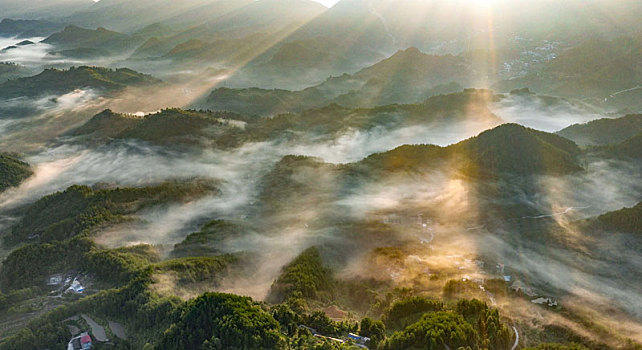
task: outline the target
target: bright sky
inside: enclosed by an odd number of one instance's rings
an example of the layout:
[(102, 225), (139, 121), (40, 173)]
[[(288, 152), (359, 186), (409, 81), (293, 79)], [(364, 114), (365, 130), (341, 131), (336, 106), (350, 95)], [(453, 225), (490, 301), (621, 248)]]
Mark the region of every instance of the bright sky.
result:
[(340, 0), (314, 0), (328, 7), (330, 7), (337, 3)]

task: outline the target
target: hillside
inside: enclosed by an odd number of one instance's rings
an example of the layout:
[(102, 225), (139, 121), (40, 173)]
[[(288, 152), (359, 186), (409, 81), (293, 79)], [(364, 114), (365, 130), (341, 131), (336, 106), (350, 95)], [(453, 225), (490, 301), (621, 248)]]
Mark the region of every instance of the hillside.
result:
[(97, 48), (87, 48), (79, 47), (79, 48), (57, 51), (53, 51), (49, 53), (50, 56), (59, 57), (63, 57), (79, 59), (88, 59), (104, 57), (110, 56), (111, 54), (108, 50)]
[[(245, 89), (234, 89), (220, 88), (213, 91), (202, 101), (197, 102), (198, 106), (211, 109), (229, 109), (237, 112), (264, 115), (272, 115), (289, 112), (297, 112), (331, 103), (353, 108), (382, 106), (392, 104), (407, 104), (418, 103), (433, 95), (456, 92), (469, 82), (474, 80), (466, 60), (460, 57), (448, 55), (444, 56), (427, 55), (414, 48), (399, 51), (390, 57), (361, 70), (354, 74), (347, 74), (330, 78), (318, 85), (298, 91), (293, 91), (276, 89), (272, 90), (255, 88)], [(300, 58), (294, 59), (278, 59), (290, 69), (296, 69), (295, 65), (288, 62), (303, 62)]]
[(35, 76), (16, 79), (0, 84), (0, 98), (35, 97), (46, 95), (58, 95), (68, 93), (77, 89), (96, 89), (107, 93), (114, 92), (121, 90), (129, 86), (145, 86), (161, 83), (159, 80), (148, 75), (142, 74), (126, 68), (112, 69), (97, 67), (80, 66), (82, 67), (73, 67), (68, 70), (48, 69)]
[(640, 93), (636, 90), (642, 81), (642, 69), (639, 63), (639, 58), (642, 54), (642, 42), (639, 35), (632, 37), (622, 37), (608, 41), (601, 39), (590, 39), (565, 51), (549, 63), (540, 71), (534, 72), (524, 77), (498, 83), (495, 87), (501, 91), (507, 91), (515, 88), (528, 87), (539, 92), (561, 96), (575, 97), (594, 98), (597, 103), (602, 103), (618, 108), (632, 107), (635, 111), (640, 108), (639, 102), (632, 98), (617, 96), (621, 94)]
[[(179, 29), (168, 35), (160, 36), (156, 35), (142, 43), (131, 56), (135, 58), (141, 58), (166, 56), (166, 58), (188, 60), (201, 63), (209, 59), (220, 59), (226, 55), (217, 52), (215, 43), (219, 46), (223, 46), (227, 43), (236, 43), (237, 51), (250, 50), (244, 46), (238, 47), (245, 42), (253, 42), (254, 48), (260, 47), (264, 50), (269, 48), (281, 39), (281, 32), (287, 32), (324, 11), (324, 7), (315, 2), (308, 0), (294, 0), (240, 1), (221, 0), (217, 1), (206, 1), (199, 7), (195, 6), (184, 14), (173, 16), (160, 22)], [(185, 48), (190, 43), (202, 42), (202, 46), (196, 55), (176, 55), (169, 52), (178, 48)], [(245, 55), (233, 51), (234, 47), (226, 47), (221, 50), (228, 52), (226, 56), (237, 56), (247, 60), (256, 59), (257, 51), (252, 52), (253, 56)], [(250, 39), (259, 37), (265, 38), (263, 42)]]
[(642, 350), (642, 0), (0, 0), (0, 350), (361, 350)]
[(108, 0), (101, 3), (97, 2), (85, 9), (68, 14), (63, 18), (67, 22), (82, 26), (94, 28), (103, 26), (104, 27), (117, 28), (129, 32), (172, 17), (180, 15), (187, 11), (200, 8), (208, 4), (218, 2), (214, 0), (189, 0), (177, 2), (167, 0), (159, 1), (146, 0), (138, 1)]
[[(101, 112), (69, 135), (91, 142), (130, 138), (162, 144), (198, 144), (199, 141), (214, 144), (221, 147), (236, 147), (246, 141), (266, 141), (270, 140), (320, 138), (329, 140), (345, 132), (364, 131), (371, 131), (375, 129), (392, 130), (400, 127), (421, 126), (442, 126), (448, 123), (473, 121), (498, 126), (502, 121), (489, 110), (488, 104), (499, 97), (485, 90), (468, 90), (463, 92), (432, 97), (421, 104), (409, 105), (393, 105), (374, 108), (352, 109), (333, 104), (324, 107), (307, 110), (297, 114), (280, 114), (272, 118), (255, 118), (228, 112), (209, 112), (188, 110), (170, 109), (142, 117), (122, 115), (107, 111)], [(227, 90), (217, 90), (223, 94)], [(251, 100), (252, 95), (246, 97)]]
[(464, 85), (475, 80), (475, 75), (468, 67), (467, 63), (462, 57), (449, 55), (440, 56), (425, 54), (415, 48), (411, 48), (399, 51), (389, 58), (362, 70), (353, 75), (352, 79), (356, 79), (365, 83), (363, 87), (337, 98), (337, 103), (346, 103), (353, 106), (365, 106), (382, 105), (396, 103), (415, 103), (425, 99), (435, 92), (430, 91), (446, 84), (452, 83)]
[(597, 218), (598, 222), (603, 225), (606, 229), (621, 232), (640, 234), (642, 234), (642, 202), (631, 208), (624, 208), (620, 210), (603, 214)]
[(83, 125), (72, 131), (68, 134), (84, 142), (95, 143), (105, 142), (114, 139), (132, 139), (167, 145), (197, 145), (201, 142), (212, 142), (224, 148), (236, 144), (237, 140), (233, 136), (241, 130), (235, 125), (242, 117), (226, 112), (203, 112), (175, 109), (166, 109), (156, 113), (140, 117), (115, 113), (110, 110), (106, 110), (94, 116)]
[(200, 231), (190, 234), (181, 242), (175, 245), (171, 255), (176, 257), (199, 256), (211, 256), (224, 253), (222, 245), (228, 240), (237, 238), (245, 232), (245, 228), (236, 223), (220, 220), (215, 220), (204, 224)]
[(582, 146), (589, 146), (613, 144), (619, 143), (635, 136), (642, 131), (642, 113), (635, 115), (628, 115), (623, 117), (611, 119), (606, 118), (593, 121), (583, 124), (578, 124), (570, 126), (558, 132), (559, 135), (572, 140)]
[(394, 130), (401, 127), (420, 126), (442, 126), (448, 123), (467, 122), (473, 121), (491, 125), (497, 125), (503, 122), (488, 109), (489, 103), (498, 97), (487, 90), (472, 90), (445, 95), (434, 96), (419, 104), (401, 105), (391, 105), (372, 108), (349, 108), (334, 104), (312, 109), (296, 114), (283, 114), (270, 118), (262, 118), (246, 125), (246, 131), (256, 140), (264, 140), (280, 136), (294, 137), (303, 135), (328, 139), (338, 136), (345, 132), (381, 130)]
[(498, 176), (507, 174), (524, 175), (552, 174), (554, 175), (574, 173), (582, 169), (577, 159), (580, 153), (579, 148), (572, 142), (556, 135), (538, 131), (515, 124), (505, 124), (490, 130), (486, 131), (475, 137), (445, 148), (431, 145), (415, 145), (403, 146), (391, 151), (370, 156), (357, 164), (357, 169), (362, 166), (378, 171), (382, 170), (392, 172), (412, 170), (418, 171), (444, 163), (453, 165), (469, 176), (477, 177)]
[(8, 80), (15, 79), (29, 75), (29, 70), (25, 67), (12, 63), (0, 62), (0, 83), (3, 83)]
[(88, 48), (112, 50), (116, 53), (122, 50), (134, 49), (139, 44), (141, 39), (134, 38), (128, 35), (113, 31), (100, 27), (94, 30), (82, 28), (74, 25), (69, 25), (59, 32), (53, 34), (46, 38), (43, 42), (52, 45), (60, 49), (69, 49)]
[(42, 20), (16, 20), (8, 18), (4, 18), (0, 23), (0, 36), (7, 37), (29, 38), (30, 37), (45, 37), (51, 34), (59, 31), (65, 28), (63, 24)]
[(10, 187), (18, 186), (22, 181), (31, 176), (33, 172), (29, 164), (22, 161), (13, 155), (2, 153), (0, 153), (0, 193)]
[(634, 160), (642, 158), (642, 131), (635, 136), (628, 139), (620, 143), (603, 146), (596, 146), (590, 150), (601, 156), (609, 158)]
[(25, 242), (35, 242), (44, 243), (67, 240), (81, 234), (87, 234), (90, 230), (103, 225), (121, 221), (144, 208), (170, 202), (179, 202), (199, 197), (217, 190), (211, 182), (205, 181), (194, 181), (193, 183), (169, 182), (154, 186), (139, 188), (121, 188), (101, 190), (95, 190), (85, 186), (73, 186), (64, 191), (47, 196), (32, 204), (25, 209), (24, 216), (13, 228), (10, 234), (4, 237), (4, 242), (13, 245)]

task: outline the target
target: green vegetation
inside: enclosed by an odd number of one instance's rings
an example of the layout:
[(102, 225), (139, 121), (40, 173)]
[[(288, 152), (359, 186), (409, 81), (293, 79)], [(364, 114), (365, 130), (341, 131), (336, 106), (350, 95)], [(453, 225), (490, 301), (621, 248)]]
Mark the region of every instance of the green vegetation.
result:
[(134, 38), (128, 35), (112, 31), (101, 27), (94, 30), (82, 28), (74, 25), (70, 25), (65, 27), (62, 31), (52, 34), (42, 42), (59, 47), (68, 48), (95, 48), (121, 50), (129, 48), (134, 48), (139, 39)]
[(20, 160), (16, 156), (4, 153), (0, 153), (0, 192), (2, 192), (8, 188), (17, 186), (24, 180), (33, 174), (30, 165)]
[(17, 20), (9, 18), (4, 18), (0, 23), (0, 35), (6, 37), (14, 37), (14, 36), (23, 38), (34, 37), (40, 37), (45, 36), (62, 29), (64, 25), (44, 20)]
[(222, 349), (227, 348), (250, 349), (254, 348), (277, 349), (284, 348), (284, 339), (280, 332), (280, 327), (277, 321), (268, 313), (253, 302), (250, 298), (227, 294), (207, 293), (189, 302), (185, 305), (177, 322), (166, 331), (156, 348), (165, 350), (180, 349)]
[(115, 92), (129, 86), (148, 86), (160, 83), (160, 81), (148, 75), (142, 74), (126, 68), (114, 69), (95, 67), (82, 66), (80, 67), (73, 67), (68, 70), (48, 69), (37, 75), (8, 81), (0, 84), (0, 98), (35, 97), (54, 94), (57, 95), (69, 93), (77, 89), (94, 89), (106, 92)]
[(6, 312), (17, 305), (22, 301), (34, 298), (42, 292), (37, 288), (24, 288), (26, 289), (15, 290), (10, 292), (6, 294), (0, 293), (0, 312)]
[[(350, 108), (360, 108), (398, 104), (417, 104), (432, 96), (451, 93), (461, 90), (461, 83), (471, 80), (470, 71), (461, 67), (466, 61), (460, 57), (445, 55), (441, 56), (424, 54), (414, 47), (397, 52), (390, 57), (351, 75), (347, 74), (327, 79), (324, 83), (298, 91), (252, 88), (238, 89), (220, 88), (212, 91), (208, 97), (197, 105), (206, 108), (220, 110), (230, 110), (238, 113), (267, 116), (277, 115), (283, 113), (300, 113), (309, 109), (335, 104)], [(293, 42), (283, 45), (271, 60), (270, 65), (282, 65), (290, 70), (307, 58), (300, 57), (310, 50), (311, 42)], [(311, 58), (318, 60), (316, 67), (325, 63), (323, 59), (324, 52), (310, 53)]]
[(121, 188), (101, 190), (94, 190), (85, 186), (72, 186), (63, 192), (59, 192), (45, 197), (28, 207), (19, 223), (14, 226), (10, 235), (5, 236), (5, 243), (12, 245), (22, 242), (31, 241), (45, 242), (60, 241), (74, 237), (82, 233), (89, 234), (91, 230), (100, 226), (125, 220), (128, 216), (144, 208), (164, 203), (187, 200), (217, 191), (213, 184), (207, 181), (194, 181), (190, 182), (167, 182), (153, 187), (131, 188)]
[[(425, 348), (434, 349), (466, 347), (490, 349), (510, 349), (512, 335), (509, 329), (500, 320), (498, 311), (475, 299), (465, 300), (458, 301), (454, 310), (450, 311), (438, 311), (439, 308), (425, 314), (416, 322), (395, 333), (383, 342), (380, 348), (387, 349), (416, 349)], [(406, 303), (406, 306), (418, 303), (419, 298), (410, 303)], [(412, 309), (408, 308), (407, 313), (413, 313)]]
[(110, 110), (106, 110), (96, 115), (85, 124), (72, 131), (69, 135), (79, 137), (91, 143), (116, 139), (135, 139), (163, 145), (193, 145), (198, 144), (205, 138), (217, 145), (223, 147), (237, 146), (243, 140), (242, 129), (235, 125), (244, 117), (228, 112), (212, 112), (184, 110), (172, 108), (142, 117), (115, 113)]
[(359, 328), (359, 335), (370, 338), (371, 340), (369, 345), (376, 348), (380, 342), (384, 340), (386, 336), (386, 329), (385, 324), (381, 321), (374, 320), (370, 318), (366, 317), (361, 320)]
[(331, 271), (324, 266), (318, 248), (312, 247), (303, 252), (293, 261), (283, 268), (282, 274), (273, 284), (268, 297), (268, 300), (275, 303), (279, 303), (292, 298), (315, 299), (327, 299), (329, 293), (334, 282)]
[(479, 291), (479, 286), (475, 283), (471, 281), (467, 280), (466, 281), (460, 280), (450, 280), (443, 286), (443, 295), (445, 299), (456, 299), (468, 295), (473, 294)]
[(541, 344), (536, 347), (523, 348), (525, 349), (523, 350), (588, 350), (588, 348), (578, 344), (573, 344), (567, 345), (551, 343), (547, 343), (545, 344)]
[(540, 174), (552, 174), (556, 175), (573, 173), (582, 170), (577, 160), (581, 150), (573, 142), (556, 135), (534, 130), (515, 124), (505, 124), (484, 132), (477, 136), (448, 147), (442, 147), (431, 145), (406, 145), (385, 153), (374, 154), (355, 165), (356, 170), (367, 173), (378, 170), (394, 172), (413, 171), (419, 171), (429, 167), (434, 168), (436, 164), (448, 163), (456, 167), (469, 176), (479, 177), (498, 176), (505, 174), (512, 174), (525, 176)]
[(49, 55), (56, 56), (60, 56), (79, 59), (88, 59), (111, 56), (110, 52), (104, 49), (94, 48), (75, 48), (77, 49), (62, 50), (60, 51), (50, 52)]
[(171, 255), (178, 257), (195, 256), (209, 256), (221, 253), (219, 245), (223, 243), (228, 239), (237, 237), (243, 233), (243, 228), (237, 224), (222, 220), (214, 220), (204, 225), (199, 232), (192, 233), (185, 238), (182, 242), (175, 245)]
[(28, 75), (28, 69), (22, 66), (12, 62), (0, 62), (0, 83), (4, 82), (11, 79), (16, 79)]
[(638, 159), (642, 158), (642, 132), (618, 144), (604, 146), (600, 146), (592, 148), (591, 151), (602, 157), (619, 159), (624, 160)]
[(139, 245), (135, 246), (122, 248), (111, 250), (100, 249), (96, 247), (92, 247), (84, 256), (84, 260), (81, 265), (85, 270), (89, 271), (101, 281), (114, 285), (123, 285), (134, 279), (141, 270), (150, 264), (160, 262), (160, 257), (158, 252), (148, 245)]
[(606, 118), (592, 121), (585, 124), (578, 124), (570, 126), (558, 132), (559, 135), (574, 141), (578, 144), (583, 146), (604, 145), (615, 144), (620, 143), (628, 139), (633, 137), (642, 132), (642, 114), (635, 114), (617, 118)]
[(0, 289), (7, 291), (37, 286), (44, 286), (47, 278), (52, 274), (76, 269), (82, 266), (84, 262), (84, 255), (94, 247), (94, 243), (88, 239), (83, 237), (76, 237), (68, 240), (50, 243), (36, 244), (29, 244), (14, 250), (2, 263), (2, 267), (0, 270)]
[(479, 337), (472, 325), (466, 322), (462, 316), (449, 312), (438, 312), (424, 315), (419, 321), (411, 325), (402, 331), (394, 333), (391, 337), (383, 342), (381, 348), (385, 350), (400, 349), (441, 349), (447, 346), (451, 348), (468, 347), (476, 347), (479, 341)]
[(230, 265), (239, 261), (239, 257), (232, 255), (224, 255), (212, 257), (189, 257), (170, 260), (153, 265), (153, 271), (156, 273), (175, 272), (179, 278), (178, 282), (184, 284), (195, 283), (205, 281), (214, 282), (219, 280), (226, 275), (226, 270)]
[(621, 232), (642, 234), (642, 201), (632, 208), (624, 208), (620, 210), (604, 214), (598, 217), (597, 219), (606, 229)]
[(103, 281), (119, 284), (126, 283), (145, 264), (158, 259), (149, 251), (136, 250), (132, 248), (110, 251), (99, 250), (89, 238), (94, 229), (125, 220), (140, 209), (169, 202), (186, 200), (198, 197), (216, 190), (211, 182), (197, 181), (191, 183), (167, 182), (154, 187), (93, 190), (84, 186), (73, 186), (65, 191), (47, 196), (28, 207), (23, 217), (5, 238), (6, 244), (16, 244), (27, 241), (33, 242), (12, 251), (3, 263), (0, 272), (0, 286), (4, 291), (43, 285), (47, 276), (56, 273), (80, 269), (92, 270)]
[(430, 312), (434, 312), (443, 310), (444, 306), (442, 302), (421, 297), (410, 297), (397, 301), (387, 310), (383, 316), (383, 320), (388, 330), (403, 330), (409, 325), (414, 323), (420, 319), (423, 314)]

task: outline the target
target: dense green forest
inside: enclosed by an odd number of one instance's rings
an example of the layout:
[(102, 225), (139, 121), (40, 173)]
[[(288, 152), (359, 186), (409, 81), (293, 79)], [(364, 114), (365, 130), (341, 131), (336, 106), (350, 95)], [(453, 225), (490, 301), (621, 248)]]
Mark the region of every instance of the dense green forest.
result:
[[(370, 337), (369, 349), (511, 349), (516, 339), (513, 327), (526, 334), (520, 346), (534, 346), (538, 349), (600, 349), (604, 346), (567, 328), (551, 329), (521, 324), (489, 303), (488, 294), (506, 300), (530, 303), (521, 292), (512, 292), (501, 275), (478, 282), (438, 271), (422, 277), (436, 286), (429, 291), (397, 286), (386, 280), (341, 275), (336, 272), (357, 249), (367, 253), (371, 262), (384, 261), (372, 268), (402, 267), (407, 257), (419, 251), (413, 229), (404, 240), (395, 239), (396, 225), (369, 218), (332, 222), (332, 234), (342, 239), (340, 244), (327, 242), (307, 248), (283, 267), (271, 285), (264, 303), (239, 295), (211, 292), (229, 287), (230, 279), (251, 280), (258, 260), (255, 252), (227, 253), (226, 244), (262, 232), (248, 220), (203, 218), (199, 230), (168, 246), (135, 245), (112, 249), (94, 243), (95, 234), (116, 224), (134, 223), (142, 210), (219, 194), (219, 182), (197, 179), (165, 182), (144, 187), (73, 186), (16, 209), (17, 220), (3, 236), (4, 247), (10, 248), (0, 270), (0, 311), (9, 319), (34, 309), (34, 316), (22, 327), (3, 334), (0, 349), (63, 349), (69, 337), (69, 318), (86, 312), (102, 322), (117, 321), (126, 327), (129, 339), (112, 339), (115, 349), (354, 349), (355, 344), (331, 339), (345, 339), (350, 332)], [(488, 212), (498, 208), (507, 216), (527, 215), (530, 209), (503, 202), (512, 195), (516, 183), (520, 194), (529, 194), (529, 179), (537, 175), (564, 176), (582, 173), (585, 155), (596, 156), (603, 147), (580, 148), (570, 139), (513, 124), (505, 124), (451, 146), (407, 145), (348, 164), (333, 164), (308, 156), (287, 156), (278, 161), (258, 183), (257, 205), (253, 205), (260, 217), (271, 218), (295, 208), (314, 207), (321, 215), (304, 225), (309, 230), (324, 228), (329, 222), (322, 210), (356, 185), (387, 175), (401, 176), (418, 175), (443, 166), (457, 171), (459, 177), (473, 180), (489, 201)], [(138, 139), (160, 144), (167, 142), (190, 144), (189, 137), (207, 138), (214, 127), (222, 129), (219, 135), (261, 140), (261, 127), (269, 139), (270, 130), (286, 129), (304, 119), (321, 133), (333, 132), (331, 119), (314, 118), (345, 109), (336, 105), (296, 115), (282, 115), (265, 122), (231, 113), (169, 109), (143, 117), (119, 114), (106, 109), (69, 135), (86, 141), (97, 136), (107, 143), (114, 139)], [(420, 106), (388, 106), (375, 109), (382, 115), (405, 110), (412, 119), (429, 110), (434, 119), (465, 111), (456, 107), (465, 101), (493, 98), (487, 91), (468, 91), (458, 94), (433, 97)], [(639, 205), (600, 216), (593, 221), (599, 230), (638, 233)], [(46, 284), (49, 277), (55, 274), (85, 276), (90, 290), (85, 296), (68, 295), (56, 296)], [(536, 241), (564, 242), (550, 222), (539, 223), (516, 223), (513, 236), (540, 234)], [(355, 126), (377, 125), (380, 121), (354, 116)], [(542, 306), (542, 310), (566, 317), (567, 310)], [(233, 120), (246, 122), (245, 129), (225, 125)], [(578, 344), (537, 344), (541, 341), (574, 341)], [(8, 155), (12, 162), (28, 170), (29, 166)], [(622, 339), (623, 349), (636, 348)]]
[[(81, 268), (84, 263), (103, 260), (102, 252), (94, 250), (96, 246), (90, 238), (94, 229), (108, 225), (133, 219), (132, 215), (141, 209), (152, 206), (197, 198), (206, 194), (216, 193), (217, 189), (211, 181), (192, 181), (188, 182), (167, 182), (154, 187), (130, 188), (122, 188), (95, 190), (85, 186), (73, 186), (64, 191), (47, 196), (27, 207), (22, 218), (4, 238), (4, 243), (10, 246), (24, 244), (12, 251), (3, 263), (0, 272), (0, 289), (9, 290), (44, 284), (47, 275)], [(119, 275), (127, 272), (106, 269), (105, 272)], [(114, 258), (123, 258), (116, 252), (110, 254)], [(85, 254), (89, 254), (90, 259), (85, 259)]]
[[(229, 348), (250, 349), (255, 348), (286, 349), (331, 349), (340, 344), (312, 337), (308, 329), (297, 327), (302, 324), (326, 336), (340, 337), (350, 332), (359, 332), (372, 338), (371, 346), (386, 349), (414, 348), (426, 344), (508, 350), (512, 335), (500, 319), (497, 311), (478, 300), (462, 300), (455, 304), (447, 306), (439, 302), (421, 297), (401, 298), (384, 312), (383, 322), (365, 318), (358, 322), (334, 322), (324, 313), (306, 307), (297, 311), (290, 308), (290, 302), (273, 305), (255, 302), (250, 298), (227, 294), (207, 293), (185, 302), (173, 297), (160, 297), (151, 288), (154, 273), (171, 269), (179, 272), (181, 276), (220, 273), (220, 268), (207, 272), (207, 258), (190, 258), (193, 263), (188, 260), (173, 260), (159, 263), (157, 254), (148, 245), (110, 251), (92, 248), (85, 266), (103, 280), (120, 281), (122, 287), (106, 290), (57, 309), (30, 323), (19, 333), (0, 344), (0, 349), (63, 348), (66, 331), (62, 325), (65, 319), (78, 313), (84, 312), (121, 321), (138, 334), (129, 341), (119, 341), (120, 346), (155, 349), (222, 349)], [(307, 299), (327, 287), (312, 285), (310, 276), (331, 278), (331, 271), (321, 265), (318, 249), (311, 247), (285, 268), (275, 285), (289, 284), (291, 294)], [(2, 295), (5, 304), (19, 297), (28, 297), (26, 290)], [(227, 263), (219, 259), (220, 267)], [(347, 343), (341, 348), (350, 348)]]
[(642, 202), (631, 208), (624, 208), (620, 210), (604, 214), (598, 217), (598, 221), (608, 229), (623, 232), (642, 234)]
[(144, 208), (164, 203), (182, 201), (198, 197), (208, 193), (216, 192), (215, 184), (209, 181), (201, 181), (197, 180), (186, 182), (166, 182), (157, 186), (136, 188), (120, 188), (100, 190), (95, 190), (85, 186), (73, 186), (62, 192), (58, 192), (44, 197), (26, 208), (24, 215), (18, 224), (13, 227), (10, 235), (4, 236), (5, 243), (9, 245), (31, 241), (42, 242), (62, 241), (76, 236), (84, 232), (88, 232), (98, 226), (125, 220), (130, 215)]
[(29, 164), (25, 163), (15, 156), (10, 154), (0, 153), (0, 192), (2, 192), (8, 188), (19, 185), (22, 181), (31, 176), (33, 172)]
[(578, 124), (570, 126), (558, 132), (559, 135), (574, 141), (578, 144), (583, 146), (617, 144), (637, 135), (642, 131), (642, 114), (632, 114), (617, 118), (606, 118), (597, 120), (584, 124)]
[(110, 110), (106, 110), (94, 116), (83, 125), (71, 131), (68, 135), (77, 137), (80, 141), (92, 144), (109, 141), (115, 139), (134, 139), (162, 145), (201, 145), (201, 141), (223, 147), (235, 147), (246, 138), (239, 127), (234, 124), (234, 122), (242, 123), (243, 116), (228, 112), (218, 112), (183, 110), (176, 108), (162, 110), (142, 117), (115, 113)]
[[(392, 172), (417, 171), (442, 163), (451, 164), (460, 169), (465, 174), (476, 177), (493, 177), (508, 174), (524, 175), (547, 174), (568, 174), (582, 170), (578, 160), (581, 151), (577, 145), (571, 141), (559, 136), (531, 129), (515, 124), (505, 124), (484, 132), (477, 136), (448, 147), (440, 147), (432, 145), (406, 145), (384, 153), (374, 154), (356, 164), (355, 168), (365, 173), (370, 173), (383, 170)], [(373, 170), (367, 171), (361, 167)]]

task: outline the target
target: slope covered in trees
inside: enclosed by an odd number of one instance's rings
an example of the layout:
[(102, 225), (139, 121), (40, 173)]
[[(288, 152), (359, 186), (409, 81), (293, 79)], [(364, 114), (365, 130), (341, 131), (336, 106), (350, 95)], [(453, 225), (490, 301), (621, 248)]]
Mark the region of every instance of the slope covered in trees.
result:
[[(105, 260), (100, 255), (85, 259), (85, 254), (90, 254), (96, 245), (89, 237), (98, 228), (133, 218), (135, 213), (144, 208), (165, 203), (181, 201), (199, 197), (217, 190), (209, 181), (192, 183), (168, 182), (154, 187), (134, 188), (119, 188), (107, 190), (96, 190), (83, 186), (73, 186), (64, 191), (47, 196), (26, 208), (21, 219), (4, 238), (5, 245), (27, 244), (13, 250), (3, 262), (0, 271), (0, 289), (9, 290), (43, 285), (48, 275), (82, 268), (86, 262)], [(100, 270), (120, 276), (132, 277), (128, 272), (121, 273), (115, 267), (112, 272), (105, 270)], [(110, 257), (122, 262), (122, 257), (119, 253)]]
[(32, 175), (32, 171), (30, 165), (22, 161), (14, 155), (0, 153), (0, 193), (10, 187), (18, 186), (23, 181)]
[(5, 243), (14, 244), (30, 240), (40, 242), (63, 241), (98, 226), (119, 221), (143, 208), (168, 202), (185, 200), (198, 197), (216, 190), (213, 184), (206, 181), (190, 183), (168, 182), (153, 187), (133, 188), (120, 188), (104, 190), (94, 190), (85, 186), (72, 186), (63, 192), (59, 192), (45, 197), (28, 207), (25, 211), (24, 216), (18, 224), (13, 227), (11, 234), (5, 237)]
[(137, 43), (137, 39), (125, 34), (120, 33), (100, 27), (94, 30), (82, 28), (74, 25), (70, 25), (65, 27), (62, 31), (53, 34), (46, 38), (43, 42), (61, 48), (68, 49), (87, 48), (108, 49), (121, 50), (135, 47)]
[[(506, 91), (527, 86), (539, 92), (561, 96), (588, 98), (594, 98), (596, 102), (614, 106), (620, 108), (630, 107), (637, 111), (640, 107), (639, 98), (642, 69), (639, 64), (639, 58), (642, 53), (642, 39), (638, 34), (610, 40), (591, 38), (563, 52), (540, 71), (530, 73), (524, 77), (500, 82), (495, 86), (501, 91)], [(624, 98), (620, 99), (619, 92), (623, 94)], [(627, 98), (626, 94), (634, 94)]]
[(455, 165), (465, 173), (472, 176), (495, 176), (503, 174), (529, 175), (542, 174), (568, 174), (582, 170), (577, 160), (581, 150), (573, 142), (556, 135), (538, 131), (515, 124), (505, 124), (490, 130), (486, 131), (477, 136), (448, 147), (442, 147), (431, 145), (414, 145), (402, 146), (392, 151), (372, 155), (355, 165), (357, 170), (363, 166), (373, 170), (395, 171), (414, 170), (419, 170), (428, 166), (433, 167), (440, 162), (448, 162)]
[(642, 232), (642, 202), (631, 208), (624, 208), (620, 210), (603, 214), (596, 219), (608, 229), (621, 232), (641, 234)]
[(227, 112), (210, 112), (186, 110), (174, 108), (163, 110), (159, 112), (141, 117), (131, 115), (115, 113), (110, 110), (106, 110), (94, 116), (83, 125), (71, 131), (68, 135), (75, 136), (79, 140), (90, 143), (105, 142), (115, 139), (133, 139), (157, 144), (170, 145), (194, 145), (206, 139), (222, 147), (228, 147), (237, 146), (244, 139), (242, 130), (238, 125), (243, 125), (242, 116)]
[(616, 144), (622, 142), (642, 132), (642, 114), (634, 114), (612, 119), (608, 118), (596, 120), (583, 124), (578, 124), (570, 126), (558, 132), (559, 135), (574, 141), (579, 145), (586, 146)]
[(157, 349), (206, 349), (229, 348), (249, 349), (254, 348), (277, 349), (284, 347), (284, 341), (278, 322), (270, 315), (253, 302), (250, 298), (227, 294), (207, 293), (187, 303), (175, 325), (169, 328), (157, 345)]
[(35, 76), (16, 79), (0, 84), (0, 98), (35, 97), (51, 94), (63, 94), (71, 92), (77, 89), (94, 89), (106, 92), (115, 92), (129, 86), (147, 86), (160, 83), (160, 81), (148, 75), (142, 74), (126, 68), (112, 69), (97, 67), (80, 66), (82, 67), (73, 67), (68, 70), (48, 69)]
[(351, 108), (360, 108), (382, 106), (392, 104), (417, 104), (433, 95), (456, 92), (471, 79), (467, 63), (463, 58), (455, 56), (440, 56), (424, 54), (414, 47), (399, 52), (380, 62), (353, 74), (346, 74), (328, 79), (321, 84), (298, 91), (253, 88), (241, 89), (218, 88), (214, 90), (203, 100), (195, 104), (199, 107), (229, 110), (244, 114), (275, 115), (282, 113), (296, 113), (334, 103)]
[(245, 230), (242, 226), (232, 222), (221, 220), (214, 220), (203, 225), (200, 231), (190, 234), (181, 242), (175, 245), (171, 255), (178, 257), (193, 256), (209, 256), (222, 253), (222, 246), (227, 240), (235, 238), (243, 234)]
[(268, 299), (276, 303), (284, 302), (291, 298), (316, 299), (326, 297), (332, 287), (333, 279), (330, 270), (323, 263), (318, 249), (313, 247), (308, 249), (302, 253), (294, 260), (284, 267), (280, 277), (273, 283)]
[(9, 18), (4, 18), (0, 23), (0, 35), (6, 37), (16, 37), (23, 38), (47, 36), (59, 30), (63, 29), (64, 25), (59, 23), (52, 22), (44, 20), (17, 20)]

